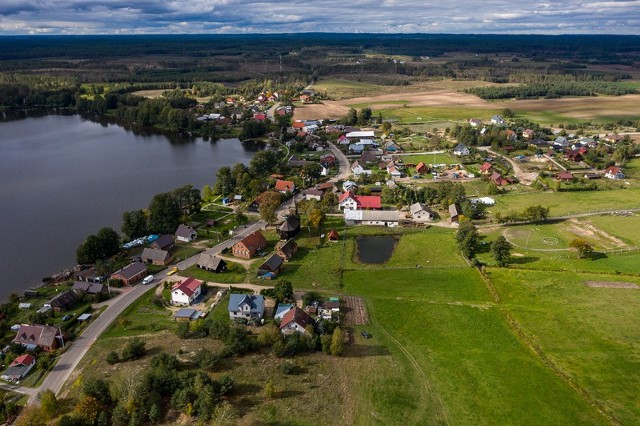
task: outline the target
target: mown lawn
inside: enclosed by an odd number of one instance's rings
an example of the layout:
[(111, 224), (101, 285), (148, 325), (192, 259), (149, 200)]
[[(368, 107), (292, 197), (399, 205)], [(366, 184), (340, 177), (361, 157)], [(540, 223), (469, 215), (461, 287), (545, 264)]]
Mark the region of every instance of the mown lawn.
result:
[(585, 281), (619, 281), (640, 283), (640, 278), (616, 275), (593, 275), (570, 272), (530, 271), (506, 269), (489, 269), (489, 275), (501, 297), (503, 305), (519, 322), (527, 335), (556, 365), (574, 381), (612, 417), (622, 424), (640, 424), (640, 408), (637, 397), (640, 393), (640, 304), (640, 289), (592, 288), (585, 285)]
[(163, 307), (159, 307), (152, 302), (155, 295), (155, 289), (147, 292), (128, 307), (123, 312), (114, 323), (112, 323), (102, 335), (101, 338), (126, 337), (158, 332), (164, 330), (173, 330), (176, 326), (176, 322), (173, 320), (171, 311)]

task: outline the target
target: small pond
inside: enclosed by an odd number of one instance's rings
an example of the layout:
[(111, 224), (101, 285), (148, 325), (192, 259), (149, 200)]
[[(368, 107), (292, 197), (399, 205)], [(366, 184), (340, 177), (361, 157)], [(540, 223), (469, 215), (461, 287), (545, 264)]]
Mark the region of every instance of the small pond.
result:
[(391, 258), (397, 241), (394, 237), (388, 236), (372, 236), (370, 237), (360, 237), (356, 240), (358, 260), (363, 263), (372, 264), (384, 264)]

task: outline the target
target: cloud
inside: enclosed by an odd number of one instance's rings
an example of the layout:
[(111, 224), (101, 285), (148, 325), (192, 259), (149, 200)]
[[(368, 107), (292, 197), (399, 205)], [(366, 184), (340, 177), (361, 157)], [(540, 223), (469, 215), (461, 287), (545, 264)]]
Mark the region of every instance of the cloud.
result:
[(453, 0), (447, 1), (437, 0), (288, 0), (140, 0), (133, 2), (125, 0), (0, 0), (0, 34), (52, 33), (57, 34), (231, 33), (350, 32), (411, 33), (415, 32), (466, 33), (597, 33), (640, 34), (640, 0), (558, 0), (536, 3), (524, 0)]

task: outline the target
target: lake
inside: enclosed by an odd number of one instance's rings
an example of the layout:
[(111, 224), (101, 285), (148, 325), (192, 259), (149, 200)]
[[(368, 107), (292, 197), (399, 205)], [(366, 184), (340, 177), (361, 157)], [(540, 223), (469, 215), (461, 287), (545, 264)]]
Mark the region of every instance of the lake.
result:
[(4, 299), (12, 292), (18, 292), (40, 283), (42, 278), (75, 265), (75, 249), (87, 236), (105, 226), (110, 226), (119, 231), (123, 211), (146, 207), (154, 195), (187, 184), (200, 188), (206, 184), (213, 185), (218, 168), (241, 162), (247, 164), (260, 145), (240, 143), (237, 139), (206, 142), (201, 139), (186, 139), (161, 135), (140, 135), (113, 124), (97, 123), (75, 115), (54, 115), (48, 114), (16, 120), (0, 113), (0, 230), (3, 236), (0, 251), (0, 298)]
[(360, 262), (370, 264), (384, 264), (391, 258), (397, 241), (394, 237), (382, 236), (373, 236), (369, 237), (358, 237), (356, 241), (357, 249), (357, 257)]

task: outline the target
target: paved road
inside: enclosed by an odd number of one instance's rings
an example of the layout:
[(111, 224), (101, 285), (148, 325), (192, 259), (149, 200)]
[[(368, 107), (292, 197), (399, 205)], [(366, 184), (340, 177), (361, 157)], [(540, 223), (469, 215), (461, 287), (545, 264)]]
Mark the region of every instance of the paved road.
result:
[[(117, 296), (109, 306), (95, 319), (89, 325), (82, 334), (68, 347), (67, 351), (60, 356), (57, 363), (44, 380), (39, 388), (10, 387), (11, 390), (29, 395), (29, 402), (34, 401), (38, 392), (47, 389), (52, 389), (57, 395), (73, 371), (95, 341), (106, 329), (128, 306), (145, 293), (164, 281), (167, 277), (168, 269), (156, 274), (155, 285), (147, 285), (139, 284)], [(237, 235), (205, 251), (216, 255), (225, 248), (230, 247), (245, 236), (266, 226), (265, 221), (259, 221), (244, 228), (238, 228)], [(182, 270), (197, 263), (198, 254), (177, 264), (177, 267)]]
[(339, 162), (339, 173), (329, 180), (332, 182), (336, 182), (339, 180), (343, 180), (347, 179), (350, 175), (351, 171), (350, 170), (350, 164), (347, 158), (343, 152), (332, 143), (328, 141), (328, 144), (333, 154)]

